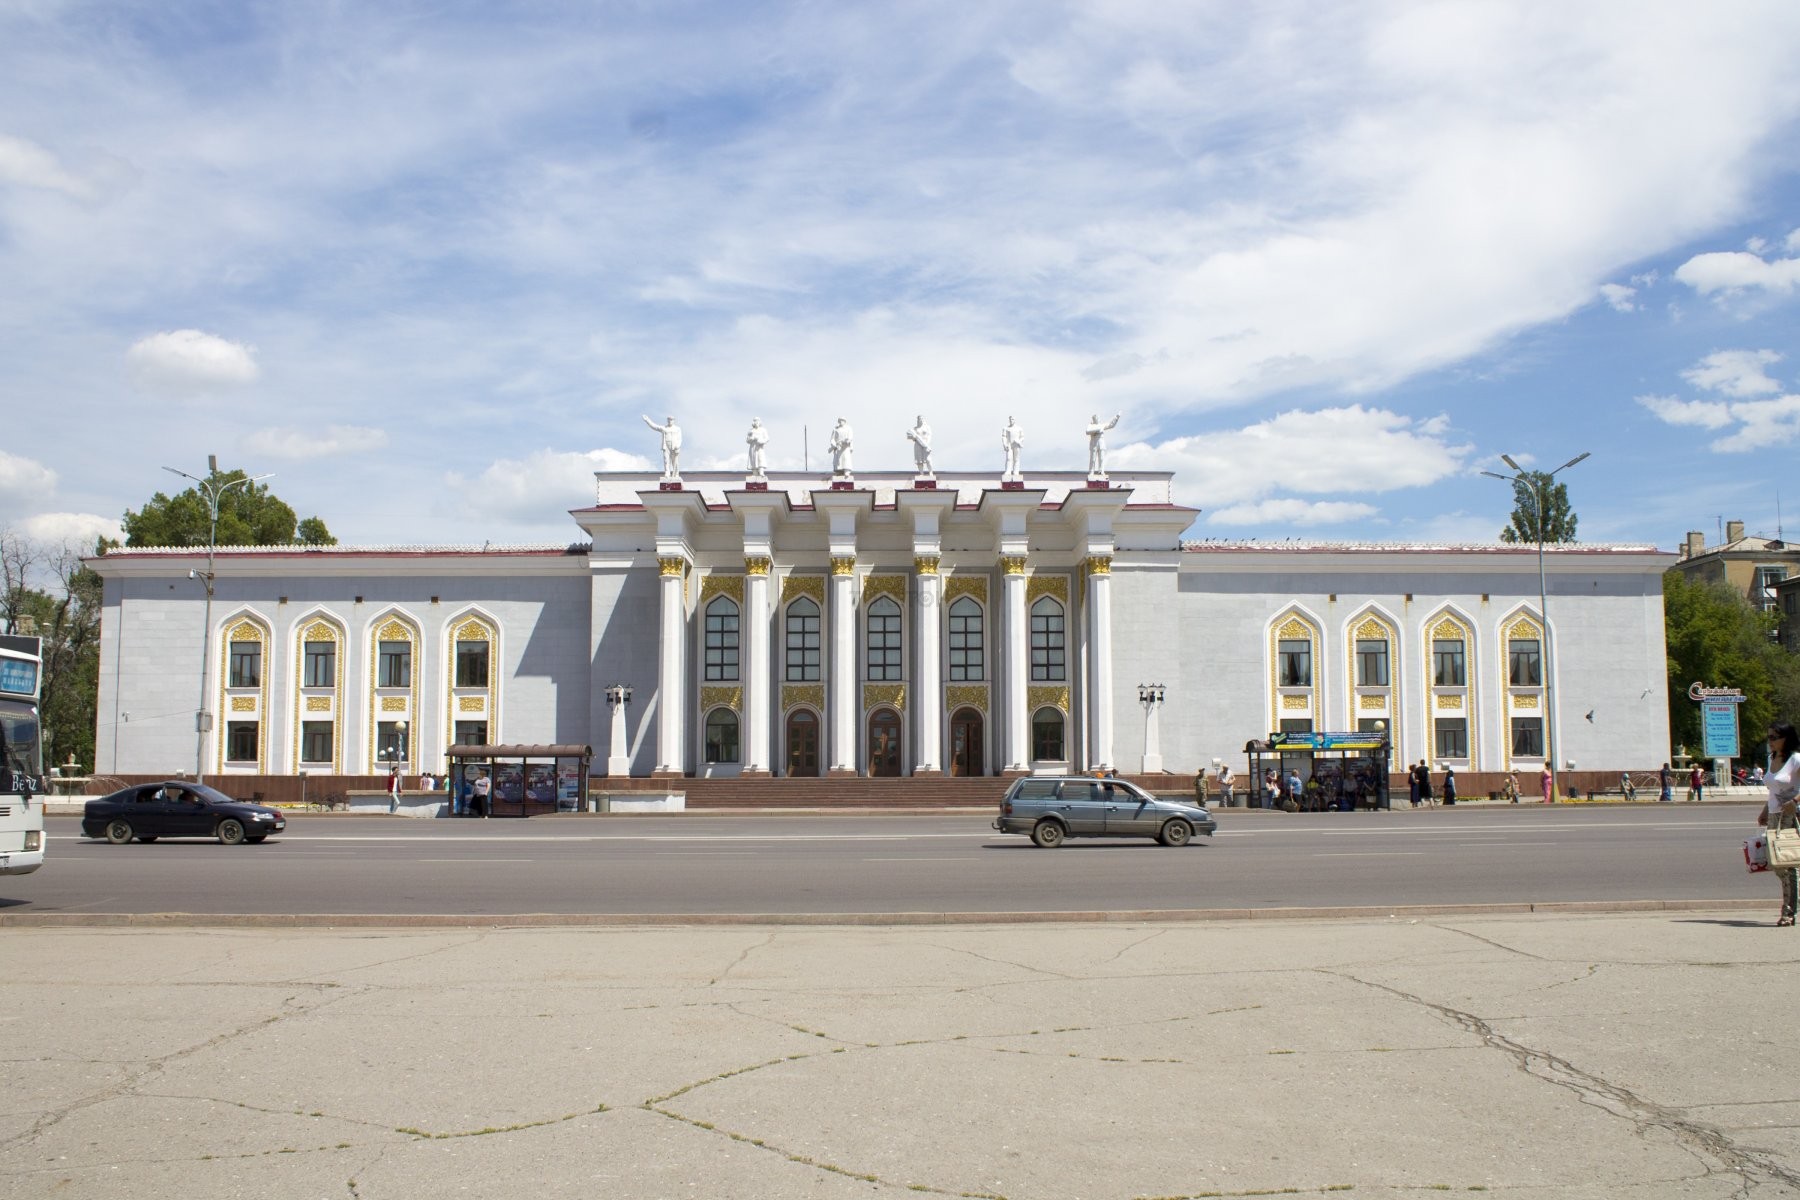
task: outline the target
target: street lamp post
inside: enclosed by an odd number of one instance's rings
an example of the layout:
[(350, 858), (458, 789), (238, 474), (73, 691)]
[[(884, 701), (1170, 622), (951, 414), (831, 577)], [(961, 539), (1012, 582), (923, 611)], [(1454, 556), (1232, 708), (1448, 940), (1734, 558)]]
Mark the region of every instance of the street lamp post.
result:
[(1510, 476), (1482, 470), (1482, 475), (1513, 483), (1523, 482), (1531, 488), (1534, 500), (1534, 523), (1536, 535), (1540, 598), (1539, 613), (1543, 637), (1543, 672), (1545, 692), (1545, 753), (1552, 775), (1551, 798), (1556, 796), (1556, 778), (1558, 773), (1555, 732), (1557, 716), (1554, 697), (1554, 662), (1552, 651), (1550, 620), (1548, 616), (1544, 553), (1545, 537), (1545, 504), (1544, 491), (1559, 473), (1580, 463), (1590, 456), (1590, 452), (1583, 452), (1553, 470), (1539, 477), (1528, 475), (1509, 455), (1501, 454), (1501, 460), (1516, 473)]
[(1162, 768), (1157, 717), (1158, 711), (1164, 702), (1166, 693), (1165, 685), (1158, 684), (1140, 684), (1138, 688), (1139, 700), (1146, 712), (1145, 737), (1142, 771), (1146, 773), (1160, 772)]
[(207, 706), (207, 676), (210, 656), (211, 608), (214, 595), (214, 562), (216, 547), (216, 533), (222, 496), (234, 486), (253, 484), (272, 475), (266, 474), (253, 478), (245, 477), (220, 483), (217, 479), (217, 456), (209, 456), (209, 476), (204, 480), (172, 467), (163, 469), (194, 482), (196, 491), (207, 501), (210, 518), (207, 566), (203, 575), (190, 571), (190, 578), (200, 578), (204, 584), (205, 596), (199, 702), (196, 717), (196, 784), (204, 781), (203, 768), (207, 736), (213, 725)]

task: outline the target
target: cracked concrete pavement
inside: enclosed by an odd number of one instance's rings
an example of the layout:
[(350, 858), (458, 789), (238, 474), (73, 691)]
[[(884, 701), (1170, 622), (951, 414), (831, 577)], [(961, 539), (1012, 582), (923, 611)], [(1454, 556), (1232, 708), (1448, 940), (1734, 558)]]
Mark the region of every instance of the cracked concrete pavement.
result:
[(1785, 1068), (1797, 1057), (1800, 936), (1747, 913), (1696, 912), (1581, 915), (1474, 915), (1365, 920), (1164, 924), (420, 929), (17, 929), (4, 932), (5, 1097), (0, 1100), (0, 1197), (336, 1197), (360, 1200), (449, 1196), (753, 1197), (931, 1195), (1011, 1200), (1451, 1192), (1551, 1198), (1800, 1196), (1800, 1086)]

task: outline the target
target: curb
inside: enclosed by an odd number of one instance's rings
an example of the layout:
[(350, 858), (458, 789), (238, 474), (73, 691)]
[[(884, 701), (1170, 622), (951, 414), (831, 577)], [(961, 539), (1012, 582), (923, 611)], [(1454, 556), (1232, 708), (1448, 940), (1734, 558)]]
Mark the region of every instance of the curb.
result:
[(0, 913), (0, 928), (37, 929), (99, 928), (270, 929), (391, 928), (400, 929), (501, 928), (769, 926), (869, 926), (1164, 923), (1290, 920), (1396, 920), (1400, 918), (1514, 915), (1542, 916), (1768, 910), (1770, 899), (1578, 901), (1448, 905), (1306, 907), (1289, 908), (1032, 912), (775, 913), (715, 914), (384, 914)]

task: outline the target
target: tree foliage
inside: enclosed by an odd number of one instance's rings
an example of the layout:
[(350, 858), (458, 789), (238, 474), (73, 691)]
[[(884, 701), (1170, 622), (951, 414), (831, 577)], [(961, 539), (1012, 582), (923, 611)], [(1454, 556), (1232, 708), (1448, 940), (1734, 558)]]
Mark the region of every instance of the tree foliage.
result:
[(1665, 630), (1667, 650), (1668, 692), (1671, 738), (1697, 756), (1702, 745), (1700, 706), (1686, 695), (1691, 683), (1737, 688), (1747, 697), (1739, 707), (1741, 756), (1755, 758), (1757, 737), (1774, 720), (1793, 720), (1800, 715), (1800, 660), (1775, 641), (1776, 614), (1757, 611), (1743, 595), (1720, 581), (1695, 581), (1675, 570), (1664, 575)]
[[(266, 484), (240, 483), (220, 493), (216, 544), (229, 546), (302, 544), (330, 545), (336, 542), (321, 519), (313, 516), (298, 521), (293, 509), (271, 493)], [(139, 511), (126, 510), (123, 520), (127, 546), (207, 546), (210, 534), (211, 512), (209, 504), (196, 485), (172, 497), (158, 491)], [(208, 485), (218, 489), (248, 477), (242, 470), (213, 471), (209, 474)]]
[[(42, 639), (43, 665), (39, 711), (44, 733), (46, 766), (71, 760), (88, 770), (94, 765), (100, 624), (104, 581), (82, 564), (79, 549), (73, 545), (38, 542), (8, 530), (0, 530), (0, 562), (4, 568), (4, 616), (7, 630), (34, 633)], [(103, 538), (95, 549), (103, 552), (109, 545)]]
[(1499, 536), (1502, 542), (1518, 544), (1537, 544), (1539, 540), (1538, 494), (1543, 496), (1542, 541), (1546, 544), (1575, 542), (1578, 517), (1570, 508), (1566, 484), (1553, 481), (1549, 472), (1525, 471), (1513, 481), (1515, 504), (1508, 526), (1502, 529)]

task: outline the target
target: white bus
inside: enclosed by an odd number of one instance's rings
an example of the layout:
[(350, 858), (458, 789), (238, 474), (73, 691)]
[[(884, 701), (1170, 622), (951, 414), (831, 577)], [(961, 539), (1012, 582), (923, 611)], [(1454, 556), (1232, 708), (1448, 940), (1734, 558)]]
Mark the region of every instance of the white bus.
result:
[(44, 829), (42, 745), (38, 706), (41, 690), (42, 661), (39, 637), (0, 633), (0, 875), (31, 873), (41, 867), (44, 857)]

